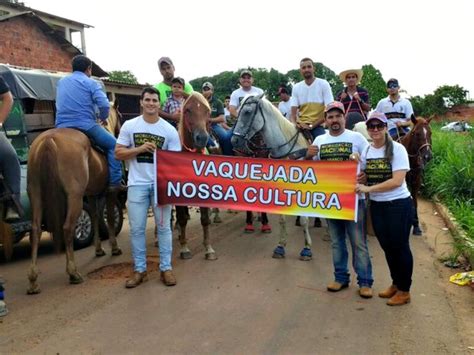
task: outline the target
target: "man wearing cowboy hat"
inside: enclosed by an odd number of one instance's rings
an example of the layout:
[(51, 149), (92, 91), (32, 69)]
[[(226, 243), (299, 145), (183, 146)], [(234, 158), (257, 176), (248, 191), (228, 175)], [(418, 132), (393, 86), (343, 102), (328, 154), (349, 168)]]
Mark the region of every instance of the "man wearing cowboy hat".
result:
[(365, 88), (358, 86), (363, 76), (363, 71), (360, 69), (351, 69), (343, 71), (339, 74), (339, 78), (345, 83), (346, 87), (336, 95), (336, 99), (344, 104), (344, 106), (346, 113), (346, 128), (352, 129), (357, 122), (364, 121), (370, 108), (370, 104), (368, 92)]

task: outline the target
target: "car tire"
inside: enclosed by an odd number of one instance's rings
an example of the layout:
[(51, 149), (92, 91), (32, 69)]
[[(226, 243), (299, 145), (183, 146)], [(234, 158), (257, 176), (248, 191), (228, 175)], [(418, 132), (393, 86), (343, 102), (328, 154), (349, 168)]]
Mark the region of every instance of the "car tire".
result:
[[(103, 202), (100, 214), (102, 216), (99, 220), (99, 234), (102, 241), (109, 238), (107, 223), (107, 213), (106, 204)], [(116, 237), (120, 233), (123, 226), (123, 219), (124, 221), (122, 205), (119, 201), (116, 201), (114, 208), (115, 221), (115, 233)]]
[(73, 241), (75, 249), (80, 249), (84, 248), (88, 246), (93, 243), (94, 233), (92, 223), (91, 214), (91, 210), (88, 204), (85, 201), (83, 204), (83, 208), (76, 224), (74, 236), (74, 241)]

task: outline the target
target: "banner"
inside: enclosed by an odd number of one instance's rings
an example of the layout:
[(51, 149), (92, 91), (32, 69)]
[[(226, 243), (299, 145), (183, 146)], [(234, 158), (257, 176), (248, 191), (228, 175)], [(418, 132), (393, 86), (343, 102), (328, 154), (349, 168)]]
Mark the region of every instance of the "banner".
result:
[(357, 197), (355, 191), (357, 172), (357, 163), (353, 161), (336, 162), (330, 161), (308, 161), (280, 160), (198, 154), (157, 150), (157, 198), (159, 204), (168, 204), (207, 207), (227, 208), (237, 210), (264, 212), (291, 215), (315, 216), (334, 219), (357, 220)]

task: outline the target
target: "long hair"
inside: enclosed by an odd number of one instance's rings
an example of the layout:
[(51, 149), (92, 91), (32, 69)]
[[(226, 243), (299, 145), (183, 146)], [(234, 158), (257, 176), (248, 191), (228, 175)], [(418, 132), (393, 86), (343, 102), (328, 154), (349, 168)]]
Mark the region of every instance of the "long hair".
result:
[(391, 162), (393, 158), (393, 149), (394, 151), (393, 145), (393, 141), (391, 137), (386, 130), (385, 135), (385, 158), (386, 158)]

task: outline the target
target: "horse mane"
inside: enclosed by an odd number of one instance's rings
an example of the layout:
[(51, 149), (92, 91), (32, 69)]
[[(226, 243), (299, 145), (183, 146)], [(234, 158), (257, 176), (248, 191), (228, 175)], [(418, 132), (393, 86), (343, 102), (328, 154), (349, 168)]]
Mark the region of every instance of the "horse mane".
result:
[[(297, 128), (286, 118), (282, 114), (269, 100), (262, 96), (262, 102), (266, 110), (271, 112), (274, 117), (276, 117), (279, 127), (286, 140), (286, 141), (290, 141), (294, 136), (297, 132)], [(307, 141), (302, 134), (299, 134), (297, 142), (298, 144), (304, 147), (308, 146)]]

